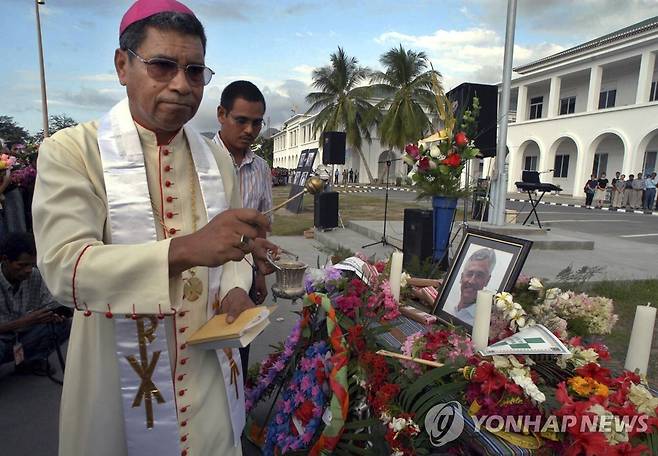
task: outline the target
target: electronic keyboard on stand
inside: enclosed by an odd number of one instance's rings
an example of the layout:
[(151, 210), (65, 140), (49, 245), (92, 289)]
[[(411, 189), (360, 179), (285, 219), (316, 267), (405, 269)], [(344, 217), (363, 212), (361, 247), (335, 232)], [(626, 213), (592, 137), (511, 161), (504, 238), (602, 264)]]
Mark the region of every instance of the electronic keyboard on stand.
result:
[[(542, 227), (536, 209), (537, 206), (540, 202), (546, 192), (558, 191), (563, 191), (560, 187), (550, 183), (541, 183), (539, 177), (540, 172), (534, 171), (523, 171), (522, 176), (522, 181), (515, 184), (518, 190), (528, 193), (529, 198), (532, 207), (530, 212), (524, 221), (523, 226), (527, 223), (533, 213), (540, 229)], [(537, 199), (533, 199), (533, 193), (537, 192), (541, 193)]]

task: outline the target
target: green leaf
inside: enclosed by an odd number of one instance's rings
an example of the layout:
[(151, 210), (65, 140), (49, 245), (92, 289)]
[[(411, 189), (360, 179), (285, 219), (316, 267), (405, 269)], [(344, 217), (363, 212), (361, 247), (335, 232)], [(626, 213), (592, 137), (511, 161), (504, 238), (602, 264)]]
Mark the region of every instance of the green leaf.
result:
[[(418, 378), (410, 387), (406, 389), (408, 398), (412, 399), (422, 392), (426, 387), (440, 379), (456, 371), (456, 369), (451, 366), (444, 366), (439, 368), (435, 368), (430, 370)], [(410, 403), (402, 403), (405, 410), (409, 410)]]

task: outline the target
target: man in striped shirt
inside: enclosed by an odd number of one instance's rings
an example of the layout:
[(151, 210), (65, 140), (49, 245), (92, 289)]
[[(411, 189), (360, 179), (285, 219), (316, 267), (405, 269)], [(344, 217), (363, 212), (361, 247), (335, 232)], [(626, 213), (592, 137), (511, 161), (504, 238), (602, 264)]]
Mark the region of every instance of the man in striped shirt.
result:
[[(250, 148), (258, 136), (264, 123), (263, 119), (266, 108), (265, 100), (260, 90), (252, 83), (248, 81), (233, 81), (223, 90), (217, 112), (218, 120), (222, 129), (215, 135), (214, 140), (221, 149), (225, 149), (232, 156), (240, 184), (243, 207), (250, 208), (263, 212), (272, 208), (272, 177), (270, 168), (265, 160), (253, 152)], [(255, 304), (262, 304), (267, 296), (267, 288), (264, 274), (256, 270), (250, 295)], [(248, 366), (248, 347), (241, 350), (243, 365)], [(266, 238), (266, 233), (262, 232), (258, 235)], [(270, 223), (272, 217), (270, 213)]]

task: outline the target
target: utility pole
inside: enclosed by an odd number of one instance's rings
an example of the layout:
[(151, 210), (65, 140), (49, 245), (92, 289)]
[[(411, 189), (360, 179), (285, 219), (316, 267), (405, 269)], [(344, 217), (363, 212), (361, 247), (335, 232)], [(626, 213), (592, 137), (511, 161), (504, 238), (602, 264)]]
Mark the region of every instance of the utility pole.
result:
[(508, 0), (507, 18), (505, 44), (502, 89), (500, 105), (501, 119), (499, 126), (497, 147), (496, 164), (497, 179), (495, 184), (492, 224), (499, 226), (505, 225), (505, 211), (507, 188), (507, 177), (505, 167), (507, 137), (512, 67), (517, 3), (517, 0)]
[(46, 0), (35, 0), (36, 22), (38, 42), (38, 46), (40, 69), (41, 95), (42, 99), (43, 136), (45, 138), (49, 136), (48, 114), (46, 90), (45, 73), (43, 52), (41, 26), (40, 21), (39, 5), (44, 5)]

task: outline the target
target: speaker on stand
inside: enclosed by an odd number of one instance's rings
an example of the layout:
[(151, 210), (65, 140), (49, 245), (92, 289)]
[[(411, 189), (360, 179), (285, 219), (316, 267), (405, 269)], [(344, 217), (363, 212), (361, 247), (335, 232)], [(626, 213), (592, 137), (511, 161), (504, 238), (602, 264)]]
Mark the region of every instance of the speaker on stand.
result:
[[(339, 209), (339, 193), (331, 190), (334, 177), (335, 168), (332, 166), (330, 179), (325, 191), (315, 195), (314, 216), (314, 226), (318, 229), (324, 230), (338, 227), (340, 218)], [(346, 154), (346, 132), (326, 131), (322, 135), (322, 163), (325, 165), (345, 164)]]

